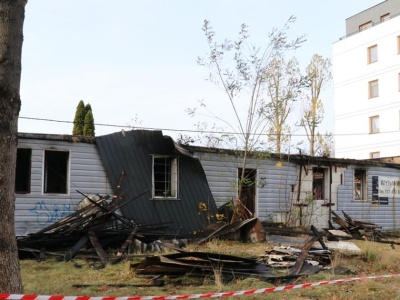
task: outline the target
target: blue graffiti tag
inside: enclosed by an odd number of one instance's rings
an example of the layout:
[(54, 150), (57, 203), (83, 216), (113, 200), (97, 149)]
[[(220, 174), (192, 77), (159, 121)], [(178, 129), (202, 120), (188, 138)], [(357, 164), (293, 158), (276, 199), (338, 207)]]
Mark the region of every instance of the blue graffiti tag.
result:
[(64, 204), (62, 205), (63, 209), (61, 210), (59, 209), (58, 204), (54, 204), (52, 212), (50, 209), (49, 209), (44, 201), (41, 201), (37, 202), (34, 208), (28, 210), (32, 213), (37, 215), (37, 223), (41, 225), (45, 225), (49, 223), (52, 223), (63, 218), (67, 216), (73, 212), (70, 204)]

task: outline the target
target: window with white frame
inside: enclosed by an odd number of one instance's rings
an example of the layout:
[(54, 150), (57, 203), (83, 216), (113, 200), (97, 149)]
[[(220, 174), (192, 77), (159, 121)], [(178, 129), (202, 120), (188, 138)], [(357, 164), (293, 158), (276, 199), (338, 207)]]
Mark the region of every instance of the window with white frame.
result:
[(379, 116), (373, 116), (369, 118), (369, 126), (370, 132), (371, 134), (378, 133), (380, 132), (379, 125)]
[(152, 192), (153, 198), (178, 198), (178, 158), (170, 156), (153, 156), (153, 187)]
[(368, 88), (369, 98), (374, 98), (379, 96), (379, 85), (378, 80), (368, 81)]
[(367, 48), (368, 62), (368, 64), (374, 63), (374, 62), (378, 61), (378, 47), (377, 45), (373, 45), (373, 46)]
[(44, 155), (44, 184), (43, 189), (44, 193), (64, 194), (68, 194), (69, 174), (69, 159), (70, 153), (67, 151), (63, 151), (45, 150)]
[(366, 200), (366, 187), (367, 189), (366, 180), (366, 171), (361, 169), (355, 169), (354, 172), (354, 200), (360, 201), (362, 200)]

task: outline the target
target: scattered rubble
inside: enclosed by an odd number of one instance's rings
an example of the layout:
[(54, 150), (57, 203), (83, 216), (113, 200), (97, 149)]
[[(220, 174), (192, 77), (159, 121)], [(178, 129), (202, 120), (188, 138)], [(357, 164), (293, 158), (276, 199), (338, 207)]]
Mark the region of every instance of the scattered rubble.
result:
[[(127, 201), (117, 198), (84, 195), (84, 199), (76, 212), (34, 234), (16, 239), (20, 253), (30, 253), (40, 260), (49, 255), (59, 256), (63, 261), (69, 261), (76, 257), (92, 258), (98, 261), (97, 268), (101, 268), (110, 263), (116, 263), (127, 257), (127, 253), (133, 245), (147, 253), (140, 262), (132, 263), (131, 267), (137, 276), (150, 276), (153, 280), (153, 285), (161, 287), (164, 283), (160, 278), (164, 276), (174, 277), (187, 276), (204, 277), (219, 272), (221, 276), (238, 278), (252, 276), (275, 284), (281, 282), (289, 283), (300, 277), (309, 275), (331, 268), (332, 258), (336, 252), (346, 255), (360, 255), (361, 251), (350, 239), (366, 239), (378, 242), (397, 244), (391, 241), (385, 240), (380, 225), (355, 220), (343, 211), (343, 218), (333, 211), (332, 221), (340, 227), (334, 227), (332, 223), (330, 228), (320, 232), (312, 225), (309, 230), (303, 229), (265, 227), (256, 217), (230, 223), (218, 222), (210, 225), (189, 237), (172, 237), (170, 242), (161, 242), (157, 230), (168, 224), (157, 224), (149, 225), (137, 220), (129, 220), (118, 214), (117, 210), (134, 199)], [(204, 243), (216, 238), (220, 239), (237, 240), (244, 242), (265, 242), (275, 246), (256, 257), (242, 257), (218, 253), (202, 252), (191, 252), (183, 250), (187, 243), (198, 244)], [(172, 249), (176, 253), (168, 254), (161, 253), (166, 248)], [(152, 256), (149, 251), (160, 253)]]

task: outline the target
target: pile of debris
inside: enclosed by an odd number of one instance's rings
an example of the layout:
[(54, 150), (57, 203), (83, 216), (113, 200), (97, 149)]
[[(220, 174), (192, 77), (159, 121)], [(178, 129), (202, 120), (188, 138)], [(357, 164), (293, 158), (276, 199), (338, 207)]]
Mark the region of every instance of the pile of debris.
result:
[(346, 212), (342, 211), (344, 218), (345, 219), (341, 218), (336, 212), (332, 211), (332, 221), (339, 225), (339, 228), (335, 228), (332, 223), (330, 225), (331, 230), (327, 230), (331, 237), (345, 239), (361, 239), (373, 241), (381, 241), (383, 236), (381, 230), (382, 226), (373, 223), (355, 220), (349, 215)]
[(188, 276), (203, 277), (218, 272), (228, 278), (238, 278), (252, 276), (275, 284), (283, 282), (289, 283), (300, 277), (316, 273), (331, 266), (331, 260), (333, 256), (333, 251), (339, 251), (345, 255), (356, 255), (361, 253), (360, 249), (354, 244), (349, 242), (344, 242), (339, 244), (335, 242), (326, 242), (318, 230), (312, 225), (308, 235), (300, 237), (279, 236), (267, 235), (267, 242), (276, 246), (272, 250), (267, 251), (256, 258), (247, 258), (216, 253), (204, 252), (188, 252), (181, 249), (171, 248), (177, 251), (177, 253), (164, 255), (149, 256), (138, 263), (130, 264), (137, 276)]
[(139, 239), (145, 242), (151, 242), (158, 236), (152, 232), (156, 230), (167, 227), (167, 224), (159, 224), (153, 225), (145, 224), (137, 220), (128, 219), (120, 215), (117, 211), (122, 207), (149, 191), (145, 191), (129, 201), (125, 201), (120, 197), (115, 197), (95, 195), (83, 195), (84, 199), (79, 203), (77, 211), (43, 229), (27, 236), (17, 238), (17, 243), (20, 257), (24, 257), (27, 253), (33, 255), (39, 259), (43, 259), (48, 255), (54, 255), (63, 257), (63, 260), (68, 261), (75, 257), (78, 253), (87, 257), (94, 256), (100, 259), (103, 264), (106, 265), (109, 257), (105, 250), (108, 246), (112, 245), (114, 249), (119, 245), (118, 254), (124, 253), (134, 238)]

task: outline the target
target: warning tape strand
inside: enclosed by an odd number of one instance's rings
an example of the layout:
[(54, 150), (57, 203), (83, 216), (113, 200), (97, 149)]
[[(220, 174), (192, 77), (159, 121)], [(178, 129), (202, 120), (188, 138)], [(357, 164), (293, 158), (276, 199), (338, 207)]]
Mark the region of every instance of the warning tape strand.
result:
[(212, 298), (234, 296), (259, 294), (266, 293), (291, 290), (296, 289), (314, 287), (324, 285), (329, 285), (333, 284), (372, 279), (391, 278), (400, 276), (400, 274), (393, 274), (391, 275), (382, 275), (370, 276), (356, 277), (309, 283), (282, 286), (248, 290), (212, 293), (194, 294), (170, 295), (146, 296), (140, 296), (118, 297), (109, 296), (105, 297), (77, 296), (47, 295), (14, 294), (0, 294), (0, 300), (164, 300), (187, 299), (191, 299)]

